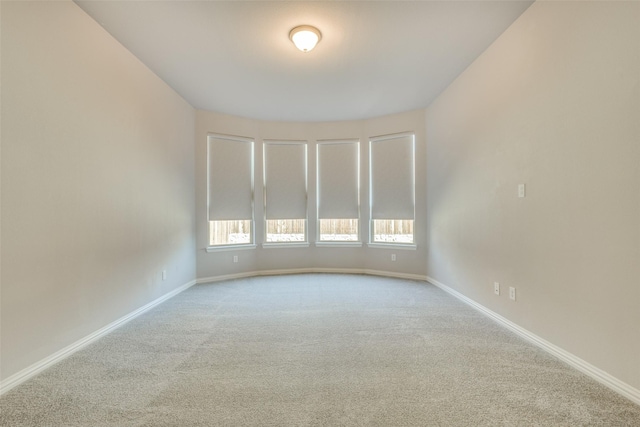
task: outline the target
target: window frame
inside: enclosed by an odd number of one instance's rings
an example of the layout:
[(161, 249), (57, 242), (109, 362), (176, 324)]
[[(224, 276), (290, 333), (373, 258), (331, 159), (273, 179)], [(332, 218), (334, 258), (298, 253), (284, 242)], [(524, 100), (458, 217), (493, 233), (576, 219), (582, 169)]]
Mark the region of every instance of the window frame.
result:
[[(361, 229), (362, 224), (361, 215), (362, 210), (361, 205), (361, 142), (359, 138), (346, 138), (344, 139), (328, 139), (316, 141), (316, 219), (316, 246), (335, 247), (361, 247), (363, 239)], [(320, 218), (320, 183), (320, 147), (323, 145), (332, 145), (340, 144), (355, 144), (356, 152), (356, 162), (355, 166), (356, 178), (357, 210), (357, 218)], [(341, 219), (358, 220), (357, 231), (357, 236), (356, 240), (347, 240), (343, 241), (337, 240), (321, 240), (321, 220), (339, 220)]]
[[(413, 131), (407, 131), (396, 133), (377, 136), (369, 138), (369, 150), (368, 154), (369, 168), (368, 172), (369, 176), (369, 207), (368, 238), (367, 247), (378, 248), (392, 248), (412, 250), (417, 250), (416, 235), (416, 133)], [(373, 218), (373, 196), (374, 192), (373, 183), (373, 152), (372, 148), (374, 143), (394, 139), (402, 138), (405, 137), (412, 137), (412, 172), (411, 183), (413, 195), (413, 228), (412, 243), (392, 242), (383, 242), (374, 240), (374, 220), (397, 220), (400, 218)]]
[[(250, 249), (256, 248), (255, 235), (255, 139), (253, 138), (215, 133), (207, 133), (206, 177), (207, 199), (206, 203), (207, 233), (207, 241), (206, 252), (213, 252), (229, 250)], [(211, 140), (216, 138), (223, 140), (234, 141), (250, 144), (250, 175), (251, 189), (250, 193), (251, 219), (221, 220), (210, 220), (209, 217), (211, 198), (211, 191), (210, 187), (211, 179), (211, 161), (210, 163), (212, 145)], [(211, 243), (211, 232), (212, 222), (221, 221), (246, 221), (250, 221), (250, 232), (249, 234), (250, 242), (236, 243), (228, 243), (215, 245)]]
[[(309, 247), (309, 211), (308, 202), (309, 198), (308, 175), (308, 157), (309, 141), (303, 140), (263, 139), (262, 144), (262, 148), (263, 202), (263, 223), (264, 227), (263, 234), (263, 241), (261, 245), (264, 248), (280, 248), (303, 247)], [(305, 200), (305, 218), (288, 218), (294, 220), (304, 220), (304, 240), (300, 241), (283, 241), (267, 242), (268, 225), (267, 221), (287, 220), (287, 218), (273, 219), (267, 219), (267, 194), (268, 190), (267, 173), (267, 147), (269, 144), (278, 145), (302, 145), (304, 150), (304, 162), (303, 166), (304, 174)]]

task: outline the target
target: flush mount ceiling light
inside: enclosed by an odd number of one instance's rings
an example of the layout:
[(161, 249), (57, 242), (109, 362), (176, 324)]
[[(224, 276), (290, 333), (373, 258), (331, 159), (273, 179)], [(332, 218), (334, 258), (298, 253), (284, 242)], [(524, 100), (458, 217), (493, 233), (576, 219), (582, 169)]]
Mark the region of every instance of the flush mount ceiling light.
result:
[(304, 25), (293, 28), (290, 32), (289, 37), (298, 49), (304, 52), (308, 52), (312, 50), (321, 39), (321, 35), (320, 31), (316, 28), (308, 25)]

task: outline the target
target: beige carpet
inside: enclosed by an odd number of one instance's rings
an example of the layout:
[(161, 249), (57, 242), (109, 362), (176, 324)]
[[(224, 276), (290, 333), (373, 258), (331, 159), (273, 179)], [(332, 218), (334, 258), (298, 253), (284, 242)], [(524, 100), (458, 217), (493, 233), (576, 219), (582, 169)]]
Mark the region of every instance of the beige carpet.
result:
[(435, 287), (420, 282), (363, 276), (311, 274), (247, 279), (195, 286), (15, 389), (0, 397), (0, 426), (370, 426), (640, 426), (640, 407), (560, 362)]

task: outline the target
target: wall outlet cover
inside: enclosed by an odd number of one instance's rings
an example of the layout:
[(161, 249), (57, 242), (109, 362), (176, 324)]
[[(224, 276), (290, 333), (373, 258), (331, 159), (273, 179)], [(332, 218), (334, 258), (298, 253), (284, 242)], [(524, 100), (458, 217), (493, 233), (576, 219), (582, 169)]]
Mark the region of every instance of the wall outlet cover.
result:
[(525, 197), (526, 193), (526, 189), (525, 184), (519, 184), (518, 187), (518, 197), (523, 198)]

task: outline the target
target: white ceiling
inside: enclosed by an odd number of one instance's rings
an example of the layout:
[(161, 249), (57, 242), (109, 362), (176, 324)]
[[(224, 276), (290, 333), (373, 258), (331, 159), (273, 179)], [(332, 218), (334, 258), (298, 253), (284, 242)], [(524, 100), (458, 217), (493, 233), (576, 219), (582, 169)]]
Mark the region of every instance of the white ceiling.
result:
[[(301, 1), (81, 1), (75, 2), (152, 70), (196, 108), (259, 119), (290, 121), (325, 121), (361, 119), (426, 107), (531, 4), (531, 0), (471, 1), (352, 1), (305, 2)], [(322, 33), (322, 41), (309, 54), (298, 51), (289, 40), (288, 33), (293, 27), (304, 24), (317, 26)]]

